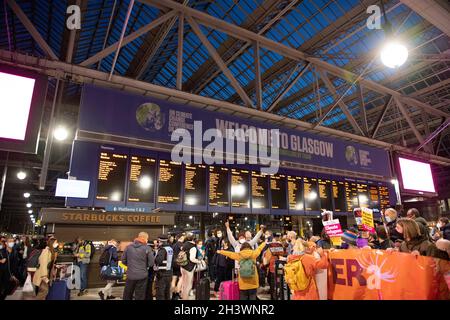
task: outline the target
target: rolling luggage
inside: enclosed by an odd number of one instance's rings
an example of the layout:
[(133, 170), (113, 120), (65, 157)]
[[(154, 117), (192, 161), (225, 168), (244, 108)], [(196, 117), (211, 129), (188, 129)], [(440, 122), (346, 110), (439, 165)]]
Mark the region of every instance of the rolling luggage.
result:
[(55, 280), (57, 281), (53, 281), (53, 283), (49, 290), (46, 300), (70, 300), (70, 291), (65, 280)]
[(219, 290), (219, 300), (240, 300), (239, 287), (238, 281), (234, 279), (234, 270), (233, 272), (233, 279), (230, 281), (225, 281), (221, 282)]
[(200, 276), (201, 272), (198, 272), (198, 280), (195, 287), (195, 296), (196, 300), (210, 300), (210, 279), (207, 277), (200, 278)]
[(286, 261), (278, 260), (275, 263), (275, 296), (276, 300), (290, 300), (290, 290), (287, 284), (284, 279), (284, 266), (286, 263)]

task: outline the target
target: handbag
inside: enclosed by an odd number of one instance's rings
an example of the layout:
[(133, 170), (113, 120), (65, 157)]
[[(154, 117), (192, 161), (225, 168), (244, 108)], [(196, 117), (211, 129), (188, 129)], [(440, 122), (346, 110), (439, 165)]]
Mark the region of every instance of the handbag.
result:
[(204, 271), (207, 269), (207, 265), (205, 260), (201, 260), (199, 263), (197, 263), (195, 268), (195, 272), (199, 272)]
[(22, 291), (24, 293), (33, 293), (34, 291), (34, 287), (32, 283), (31, 276), (29, 273), (24, 284)]
[(103, 266), (100, 271), (100, 277), (104, 280), (122, 280), (123, 276), (124, 276), (123, 269), (118, 266), (111, 266), (111, 264), (112, 254), (110, 254), (108, 265)]

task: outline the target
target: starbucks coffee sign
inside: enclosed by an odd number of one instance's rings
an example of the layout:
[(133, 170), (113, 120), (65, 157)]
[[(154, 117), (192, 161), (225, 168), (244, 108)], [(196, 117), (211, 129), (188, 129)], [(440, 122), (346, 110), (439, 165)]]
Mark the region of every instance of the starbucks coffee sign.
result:
[(48, 223), (63, 224), (82, 224), (115, 225), (174, 225), (174, 214), (161, 212), (157, 214), (143, 213), (115, 212), (106, 212), (98, 210), (82, 210), (58, 208), (43, 208), (41, 211), (41, 223), (44, 224)]

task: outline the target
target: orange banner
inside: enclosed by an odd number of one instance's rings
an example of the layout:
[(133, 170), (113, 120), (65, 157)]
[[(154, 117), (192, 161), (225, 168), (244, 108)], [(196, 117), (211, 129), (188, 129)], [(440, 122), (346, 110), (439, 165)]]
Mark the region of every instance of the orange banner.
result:
[(350, 250), (336, 250), (328, 252), (329, 261), (328, 278), (328, 299), (333, 300), (450, 300), (450, 293), (444, 275), (450, 271), (450, 261), (421, 256), (417, 257), (408, 253), (388, 252), (381, 250), (359, 249)]

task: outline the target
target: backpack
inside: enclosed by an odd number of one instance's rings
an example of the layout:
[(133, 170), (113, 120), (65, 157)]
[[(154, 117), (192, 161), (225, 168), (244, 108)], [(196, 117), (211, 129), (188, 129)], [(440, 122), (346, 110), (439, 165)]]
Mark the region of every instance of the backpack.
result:
[(41, 252), (41, 250), (37, 249), (33, 249), (30, 254), (27, 260), (27, 268), (39, 268), (39, 259)]
[(309, 286), (311, 279), (307, 277), (301, 259), (299, 259), (286, 263), (284, 267), (284, 272), (285, 280), (291, 290), (298, 291), (305, 290)]
[(241, 278), (252, 278), (255, 274), (255, 262), (252, 260), (254, 259), (241, 259), (239, 263), (239, 273)]
[(93, 245), (92, 241), (88, 240), (86, 241), (85, 242), (83, 246), (86, 248), (87, 245), (90, 245), (91, 248), (90, 259), (92, 259), (95, 253), (95, 249), (96, 250), (94, 245)]
[(109, 248), (103, 251), (99, 259), (99, 264), (102, 268), (104, 266), (108, 266), (110, 263), (111, 256), (111, 252), (110, 252)]
[(181, 266), (182, 267), (186, 266), (189, 263), (187, 254), (184, 250), (180, 250), (180, 251), (177, 256), (176, 261), (177, 265)]

